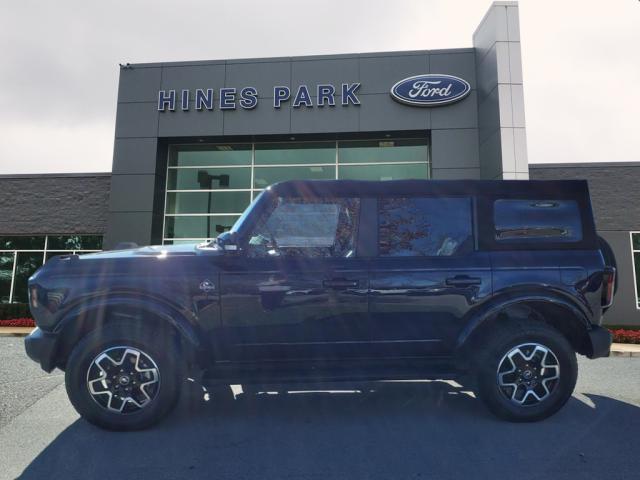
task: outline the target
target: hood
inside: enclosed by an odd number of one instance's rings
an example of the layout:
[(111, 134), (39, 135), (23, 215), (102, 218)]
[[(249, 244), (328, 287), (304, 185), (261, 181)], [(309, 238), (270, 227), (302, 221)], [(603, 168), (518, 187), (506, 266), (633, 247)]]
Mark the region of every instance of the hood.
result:
[[(110, 259), (125, 258), (148, 257), (162, 257), (185, 256), (194, 256), (199, 254), (201, 250), (198, 247), (199, 243), (186, 243), (188, 244), (170, 245), (165, 245), (149, 246), (137, 248), (121, 250), (114, 250), (82, 255), (78, 258), (82, 261), (89, 261), (97, 259)], [(216, 247), (206, 249), (207, 252), (215, 253), (219, 251)]]

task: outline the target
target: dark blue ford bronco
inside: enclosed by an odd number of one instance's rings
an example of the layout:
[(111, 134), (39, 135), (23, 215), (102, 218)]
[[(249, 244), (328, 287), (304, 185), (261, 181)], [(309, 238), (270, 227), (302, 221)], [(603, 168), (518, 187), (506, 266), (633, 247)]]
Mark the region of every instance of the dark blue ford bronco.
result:
[(126, 430), (145, 428), (166, 415), (176, 403), (183, 380), (198, 373), (205, 382), (220, 385), (459, 378), (482, 399), (492, 412), (511, 421), (532, 421), (546, 418), (561, 408), (572, 394), (577, 378), (576, 352), (591, 358), (608, 356), (612, 337), (601, 325), (603, 312), (612, 304), (615, 287), (615, 260), (596, 234), (587, 185), (585, 181), (437, 181), (415, 180), (378, 182), (336, 181), (285, 181), (264, 190), (230, 230), (203, 244), (168, 245), (55, 257), (29, 279), (30, 307), (38, 327), (26, 340), (26, 352), (46, 370), (63, 369), (70, 401), (84, 418), (104, 428)]

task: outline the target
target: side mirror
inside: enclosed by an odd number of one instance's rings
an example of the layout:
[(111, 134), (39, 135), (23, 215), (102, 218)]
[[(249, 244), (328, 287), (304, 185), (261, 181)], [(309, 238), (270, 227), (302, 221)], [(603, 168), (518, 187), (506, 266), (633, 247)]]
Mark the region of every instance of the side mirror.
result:
[(216, 241), (218, 245), (222, 250), (227, 251), (238, 251), (237, 238), (237, 234), (234, 232), (227, 232), (229, 231), (221, 233), (217, 238)]

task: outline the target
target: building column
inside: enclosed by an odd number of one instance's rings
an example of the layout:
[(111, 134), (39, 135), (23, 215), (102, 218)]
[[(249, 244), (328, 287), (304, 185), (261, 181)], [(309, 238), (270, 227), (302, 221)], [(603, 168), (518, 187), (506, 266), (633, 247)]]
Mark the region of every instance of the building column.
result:
[(493, 3), (473, 35), (473, 42), (476, 58), (476, 73), (478, 89), (479, 148), (481, 176), (485, 179), (529, 179), (525, 127), (518, 3), (510, 1), (498, 1)]

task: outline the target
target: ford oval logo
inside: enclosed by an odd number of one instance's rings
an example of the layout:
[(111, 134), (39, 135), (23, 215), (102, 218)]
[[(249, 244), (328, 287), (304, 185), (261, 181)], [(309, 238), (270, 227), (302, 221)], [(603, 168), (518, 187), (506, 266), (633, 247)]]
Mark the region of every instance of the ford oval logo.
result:
[(394, 84), (391, 89), (390, 93), (394, 100), (406, 104), (416, 106), (439, 106), (459, 101), (469, 94), (471, 89), (470, 84), (466, 81), (460, 78), (454, 76), (441, 74), (424, 74), (406, 78)]

